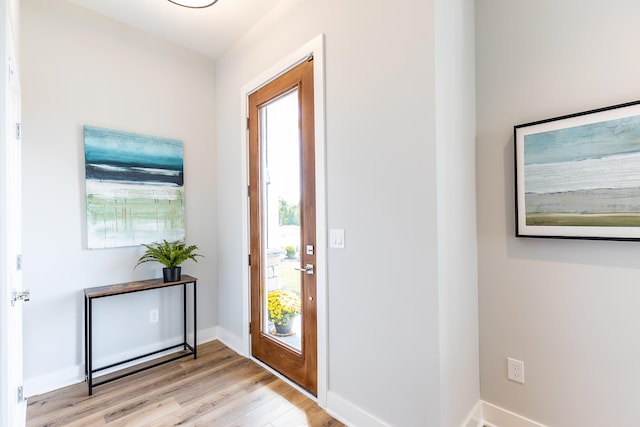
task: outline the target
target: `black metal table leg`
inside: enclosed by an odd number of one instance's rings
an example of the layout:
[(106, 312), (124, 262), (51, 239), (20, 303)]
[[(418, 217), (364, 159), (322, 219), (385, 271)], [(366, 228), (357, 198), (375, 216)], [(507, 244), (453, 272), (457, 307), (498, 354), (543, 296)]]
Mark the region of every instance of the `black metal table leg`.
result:
[(193, 347), (194, 359), (198, 358), (197, 357), (197, 300), (196, 281), (194, 281), (193, 284), (193, 306), (194, 320), (193, 324), (194, 332), (194, 342)]
[(187, 348), (187, 293), (187, 285), (186, 283), (182, 285), (183, 287), (183, 345), (184, 343), (183, 348), (185, 351)]
[(92, 299), (87, 297), (85, 300), (86, 308), (87, 323), (86, 328), (86, 332), (87, 354), (86, 366), (87, 376), (88, 393), (91, 397), (92, 393), (93, 384), (92, 349)]

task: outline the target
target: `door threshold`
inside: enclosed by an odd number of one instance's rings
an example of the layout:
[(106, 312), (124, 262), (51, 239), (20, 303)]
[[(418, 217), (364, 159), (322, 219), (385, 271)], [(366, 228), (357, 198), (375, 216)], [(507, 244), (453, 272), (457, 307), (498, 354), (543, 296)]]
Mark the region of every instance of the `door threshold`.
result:
[(319, 406), (324, 409), (319, 403), (317, 396), (311, 393), (284, 375), (262, 361), (258, 359), (252, 355), (250, 355), (249, 358), (256, 363), (282, 380), (307, 397), (315, 402)]

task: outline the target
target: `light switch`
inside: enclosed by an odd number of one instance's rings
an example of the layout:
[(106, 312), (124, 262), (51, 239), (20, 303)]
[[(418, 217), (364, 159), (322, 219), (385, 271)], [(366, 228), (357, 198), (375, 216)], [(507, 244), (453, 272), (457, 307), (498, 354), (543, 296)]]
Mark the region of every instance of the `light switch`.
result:
[(345, 248), (345, 238), (344, 229), (331, 229), (329, 237), (329, 248)]

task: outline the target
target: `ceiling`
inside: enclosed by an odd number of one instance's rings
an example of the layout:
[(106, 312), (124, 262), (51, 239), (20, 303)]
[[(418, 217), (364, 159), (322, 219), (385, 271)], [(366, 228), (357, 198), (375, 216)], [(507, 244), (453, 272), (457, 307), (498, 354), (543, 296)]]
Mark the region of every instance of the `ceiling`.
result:
[(178, 6), (166, 0), (67, 0), (73, 3), (145, 32), (201, 53), (212, 58), (216, 58), (235, 42), (272, 8), (277, 4), (279, 0), (220, 0), (211, 7), (203, 9), (191, 9)]

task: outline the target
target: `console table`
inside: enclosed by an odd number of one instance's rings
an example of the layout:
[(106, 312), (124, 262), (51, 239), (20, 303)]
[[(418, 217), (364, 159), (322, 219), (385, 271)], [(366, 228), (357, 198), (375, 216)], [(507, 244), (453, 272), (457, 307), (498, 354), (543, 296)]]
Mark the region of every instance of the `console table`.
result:
[[(152, 279), (84, 289), (85, 350), (85, 377), (88, 387), (88, 394), (92, 395), (93, 387), (101, 385), (181, 358), (193, 355), (193, 359), (197, 359), (197, 338), (196, 307), (197, 303), (196, 290), (197, 279), (188, 275), (182, 275), (179, 281), (171, 282), (165, 282), (161, 279)], [(183, 342), (172, 346), (95, 369), (93, 367), (92, 345), (93, 341), (92, 321), (93, 299), (164, 288), (182, 285), (183, 291)], [(112, 368), (179, 347), (183, 347), (184, 352), (151, 364), (97, 382), (93, 382), (93, 374), (97, 372)], [(187, 284), (192, 284), (193, 296), (193, 346), (187, 342)]]

